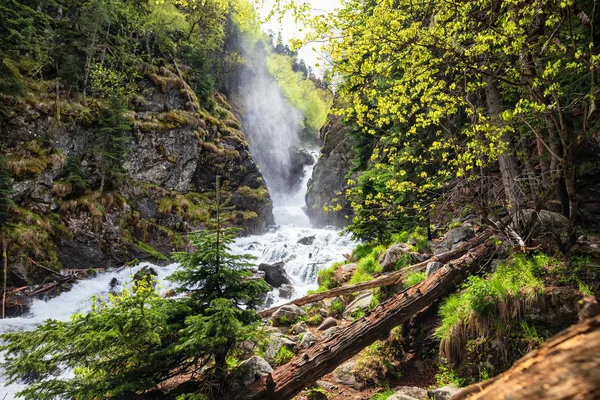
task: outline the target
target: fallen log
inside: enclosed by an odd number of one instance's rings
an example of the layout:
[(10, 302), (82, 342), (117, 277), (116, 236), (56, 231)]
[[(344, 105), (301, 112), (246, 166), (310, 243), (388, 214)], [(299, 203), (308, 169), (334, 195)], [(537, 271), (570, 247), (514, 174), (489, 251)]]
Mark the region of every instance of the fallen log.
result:
[(543, 399), (548, 400), (577, 399), (583, 400), (600, 398), (600, 316), (596, 316), (586, 320), (563, 331), (546, 342), (538, 349), (533, 351), (516, 362), (512, 368), (497, 377), (470, 386), (453, 396), (450, 400), (502, 400), (506, 399), (517, 400)]
[(69, 283), (75, 282), (77, 280), (75, 276), (61, 276), (56, 279), (52, 282), (41, 285), (35, 289), (24, 293), (30, 297), (37, 296), (48, 292), (64, 284)]
[(488, 239), (492, 234), (492, 230), (486, 230), (476, 237), (464, 243), (456, 249), (432, 257), (425, 261), (406, 267), (401, 270), (379, 276), (373, 280), (352, 285), (344, 286), (317, 293), (312, 294), (292, 300), (284, 304), (260, 311), (259, 315), (266, 318), (273, 314), (279, 308), (284, 305), (294, 304), (300, 306), (325, 299), (349, 294), (365, 290), (397, 284), (401, 283), (407, 272), (411, 272), (424, 270), (429, 262), (436, 262), (447, 263), (464, 255), (471, 249), (479, 245)]
[(459, 258), (451, 261), (424, 281), (400, 293), (377, 307), (371, 312), (342, 329), (335, 335), (326, 341), (316, 344), (295, 356), (289, 363), (278, 368), (273, 372), (240, 391), (231, 395), (231, 398), (248, 400), (259, 399), (270, 399), (285, 400), (293, 398), (297, 393), (324, 375), (332, 371), (339, 365), (349, 359), (376, 340), (385, 338), (393, 328), (401, 324), (417, 312), (427, 307), (442, 296), (448, 293), (464, 280), (468, 275), (476, 270), (492, 251), (494, 247), (489, 241), (478, 246)]

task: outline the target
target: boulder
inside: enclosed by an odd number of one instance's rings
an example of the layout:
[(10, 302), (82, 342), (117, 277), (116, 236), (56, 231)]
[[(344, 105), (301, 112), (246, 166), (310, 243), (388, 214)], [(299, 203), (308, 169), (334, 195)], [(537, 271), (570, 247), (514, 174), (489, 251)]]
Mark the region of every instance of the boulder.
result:
[(452, 229), (447, 232), (444, 239), (444, 243), (445, 247), (449, 250), (455, 249), (459, 243), (463, 242), (475, 237), (475, 233), (474, 233), (473, 229), (468, 228), (464, 227), (457, 227)]
[(357, 268), (357, 264), (355, 263), (351, 263), (349, 264), (345, 264), (341, 266), (338, 270), (339, 272), (339, 276), (340, 280), (344, 282), (349, 280), (352, 276)]
[(323, 340), (327, 340), (329, 339), (338, 333), (342, 328), (339, 326), (333, 326), (323, 331), (323, 332), (320, 337), (322, 341)]
[(291, 284), (291, 281), (286, 272), (284, 268), (285, 265), (284, 262), (278, 262), (274, 264), (269, 264), (263, 263), (258, 266), (258, 271), (263, 271), (265, 274), (264, 280), (270, 285), (277, 288), (285, 284)]
[(308, 348), (312, 346), (318, 342), (318, 340), (310, 331), (306, 331), (302, 336), (302, 338), (300, 341), (300, 347), (304, 349)]
[(561, 234), (565, 234), (568, 230), (569, 222), (567, 217), (559, 213), (546, 210), (542, 210), (538, 212), (532, 209), (526, 209), (518, 212), (515, 217), (515, 222), (511, 223), (512, 227), (524, 237), (528, 236), (534, 239), (553, 235), (553, 232), (558, 232)]
[(386, 251), (380, 262), (381, 265), (384, 271), (390, 271), (395, 270), (397, 263), (401, 256), (407, 253), (411, 253), (411, 248), (409, 244), (403, 243), (397, 243), (392, 246), (388, 249)]
[(258, 356), (255, 356), (243, 361), (232, 371), (231, 377), (231, 386), (235, 389), (246, 387), (261, 377), (273, 372), (273, 369), (266, 360)]
[(316, 329), (321, 331), (338, 325), (338, 323), (336, 319), (331, 317), (327, 317), (321, 324), (320, 326)]
[(435, 261), (431, 261), (433, 262), (429, 262), (426, 267), (426, 273), (427, 277), (428, 277), (443, 267), (443, 264), (439, 262)]
[(364, 383), (357, 381), (354, 372), (354, 362), (348, 362), (341, 365), (334, 370), (333, 375), (336, 382), (342, 385), (358, 390), (362, 389), (364, 387)]
[(427, 390), (427, 396), (432, 400), (448, 400), (454, 395), (461, 391), (461, 389), (451, 386), (444, 386), (444, 387), (433, 389)]
[(279, 296), (284, 299), (291, 299), (294, 293), (294, 286), (290, 284), (284, 284), (280, 286), (279, 291)]
[(344, 316), (348, 316), (352, 314), (352, 312), (360, 308), (366, 309), (371, 303), (373, 296), (373, 290), (368, 290), (358, 293), (354, 300), (347, 306), (343, 314)]
[(301, 316), (305, 316), (306, 312), (296, 305), (291, 304), (289, 305), (284, 305), (274, 312), (271, 317), (271, 322), (272, 320), (274, 326), (289, 324), (293, 323)]
[(144, 266), (144, 267), (134, 274), (133, 279), (134, 284), (136, 284), (141, 281), (144, 280), (153, 286), (157, 285), (156, 284), (154, 277), (158, 276), (158, 274), (153, 268), (148, 266)]
[(309, 328), (305, 322), (299, 322), (292, 326), (291, 331), (292, 333), (297, 335), (298, 334), (308, 331)]
[(386, 400), (421, 400), (427, 398), (427, 390), (422, 388), (405, 386), (406, 387), (398, 387), (394, 389), (394, 394)]
[(298, 240), (297, 242), (298, 244), (307, 245), (312, 245), (314, 242), (316, 237), (315, 235), (311, 235), (311, 236), (304, 237)]
[(286, 337), (280, 333), (274, 333), (269, 336), (269, 345), (265, 351), (264, 358), (268, 363), (272, 365), (275, 357), (280, 348), (284, 346), (290, 351), (295, 352), (297, 348), (296, 343)]

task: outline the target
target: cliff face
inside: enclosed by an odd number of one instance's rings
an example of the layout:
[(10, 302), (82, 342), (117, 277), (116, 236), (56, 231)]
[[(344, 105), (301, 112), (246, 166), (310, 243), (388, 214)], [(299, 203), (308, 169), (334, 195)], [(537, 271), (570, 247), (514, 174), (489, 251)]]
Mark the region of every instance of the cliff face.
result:
[[(347, 175), (352, 165), (352, 149), (355, 144), (354, 139), (349, 135), (348, 131), (338, 117), (330, 116), (327, 123), (321, 130), (321, 135), (323, 142), (319, 158), (308, 183), (308, 188), (306, 196), (307, 213), (313, 226), (320, 227), (331, 225), (342, 228), (348, 225), (352, 212), (350, 205), (343, 195), (347, 187)], [(334, 209), (326, 212), (324, 206)]]
[(56, 270), (63, 268), (103, 268), (119, 266), (135, 260), (167, 261), (171, 251), (186, 248), (184, 234), (190, 230), (201, 229), (210, 216), (210, 206), (213, 200), (216, 177), (220, 175), (224, 193), (236, 208), (227, 215), (228, 224), (242, 227), (245, 234), (262, 232), (273, 221), (271, 200), (261, 175), (249, 153), (245, 135), (224, 96), (215, 94), (215, 105), (210, 112), (200, 108), (195, 97), (177, 75), (165, 68), (153, 68), (139, 85), (143, 91), (127, 115), (132, 127), (128, 141), (128, 153), (122, 161), (126, 179), (111, 191), (99, 192), (100, 176), (95, 147), (97, 120), (90, 107), (80, 103), (76, 98), (52, 95), (51, 90), (42, 88), (29, 94), (17, 107), (15, 114), (2, 131), (3, 151), (14, 179), (13, 192), (13, 227), (10, 231), (9, 261), (12, 285), (22, 285), (38, 281), (47, 273), (39, 265)]

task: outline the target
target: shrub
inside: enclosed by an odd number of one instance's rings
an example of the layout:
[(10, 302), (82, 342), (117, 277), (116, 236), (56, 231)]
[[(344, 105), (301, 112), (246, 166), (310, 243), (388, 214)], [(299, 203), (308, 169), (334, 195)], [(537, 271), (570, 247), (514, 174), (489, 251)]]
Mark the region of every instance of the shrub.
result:
[(341, 315), (344, 311), (346, 306), (345, 306), (344, 302), (338, 299), (334, 299), (330, 305), (328, 310), (330, 314), (330, 315), (335, 316)]
[(465, 380), (461, 378), (457, 375), (455, 371), (443, 364), (438, 364), (438, 372), (435, 376), (437, 387), (448, 386), (463, 387), (465, 384)]
[(280, 366), (285, 364), (289, 362), (294, 356), (295, 354), (291, 351), (285, 346), (281, 346), (274, 357), (274, 362), (276, 366)]

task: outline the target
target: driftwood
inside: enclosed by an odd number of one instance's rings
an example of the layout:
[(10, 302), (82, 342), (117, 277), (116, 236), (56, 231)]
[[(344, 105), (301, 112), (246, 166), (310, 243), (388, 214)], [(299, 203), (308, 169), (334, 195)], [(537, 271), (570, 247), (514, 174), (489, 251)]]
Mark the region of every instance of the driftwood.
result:
[(27, 296), (31, 297), (40, 295), (48, 292), (64, 284), (71, 283), (78, 279), (74, 276), (59, 276), (52, 282), (41, 285), (34, 289), (33, 290), (24, 292)]
[(495, 378), (470, 386), (453, 396), (451, 400), (519, 400), (542, 399), (551, 400), (574, 399), (600, 399), (600, 316), (595, 316), (567, 329), (550, 339), (539, 348), (517, 361), (512, 368)]
[[(425, 261), (403, 268), (402, 270), (382, 275), (370, 281), (360, 283), (331, 289), (323, 292), (315, 293), (299, 298), (293, 300), (283, 305), (293, 304), (300, 306), (325, 299), (349, 294), (369, 289), (393, 285), (401, 283), (407, 272), (411, 272), (424, 270), (429, 262), (436, 262), (447, 263), (462, 256), (475, 247), (487, 240), (492, 234), (492, 230), (487, 230), (476, 237), (464, 243), (454, 250), (442, 253), (432, 257)], [(274, 313), (282, 304), (274, 307), (260, 311), (259, 314), (263, 317), (268, 317)]]
[(289, 363), (278, 368), (271, 374), (262, 378), (242, 390), (232, 394), (231, 398), (248, 400), (269, 399), (286, 400), (292, 398), (299, 392), (322, 376), (332, 371), (339, 365), (349, 359), (376, 340), (385, 338), (393, 328), (401, 324), (417, 312), (427, 307), (456, 287), (486, 259), (493, 249), (493, 245), (489, 241), (476, 247), (458, 259), (451, 261), (424, 281), (400, 293), (377, 307), (371, 312), (342, 329), (335, 335), (326, 341), (316, 344), (295, 356)]

